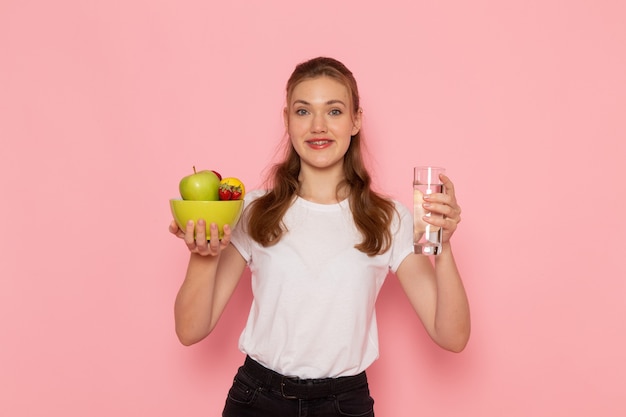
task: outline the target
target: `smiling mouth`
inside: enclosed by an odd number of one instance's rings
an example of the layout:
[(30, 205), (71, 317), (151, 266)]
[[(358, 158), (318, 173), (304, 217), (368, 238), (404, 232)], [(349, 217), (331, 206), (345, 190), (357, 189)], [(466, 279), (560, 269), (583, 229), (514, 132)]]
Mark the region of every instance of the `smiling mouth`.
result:
[(332, 140), (325, 139), (321, 139), (319, 140), (311, 140), (306, 142), (310, 144), (310, 145), (319, 146), (325, 145), (330, 143), (331, 141)]

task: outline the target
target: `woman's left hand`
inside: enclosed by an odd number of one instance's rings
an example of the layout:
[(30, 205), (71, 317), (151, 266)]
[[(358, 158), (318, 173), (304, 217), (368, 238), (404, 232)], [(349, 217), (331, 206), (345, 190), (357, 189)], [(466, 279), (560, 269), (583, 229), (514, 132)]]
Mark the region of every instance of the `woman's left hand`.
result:
[(424, 200), (423, 207), (428, 212), (443, 214), (443, 218), (436, 216), (424, 216), (423, 220), (428, 223), (443, 228), (443, 242), (448, 242), (456, 229), (461, 220), (461, 208), (456, 201), (454, 185), (447, 176), (441, 174), (440, 177), (444, 185), (445, 193), (435, 193), (423, 196)]

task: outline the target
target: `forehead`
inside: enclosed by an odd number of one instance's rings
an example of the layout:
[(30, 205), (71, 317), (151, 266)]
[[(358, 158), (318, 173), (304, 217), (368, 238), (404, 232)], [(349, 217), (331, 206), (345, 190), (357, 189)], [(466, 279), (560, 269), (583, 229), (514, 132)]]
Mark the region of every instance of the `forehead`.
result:
[(300, 82), (293, 88), (290, 99), (290, 103), (301, 100), (311, 103), (320, 102), (326, 102), (334, 100), (342, 100), (346, 105), (350, 105), (350, 94), (348, 88), (341, 82), (333, 78), (326, 76), (321, 77), (309, 78), (305, 79)]

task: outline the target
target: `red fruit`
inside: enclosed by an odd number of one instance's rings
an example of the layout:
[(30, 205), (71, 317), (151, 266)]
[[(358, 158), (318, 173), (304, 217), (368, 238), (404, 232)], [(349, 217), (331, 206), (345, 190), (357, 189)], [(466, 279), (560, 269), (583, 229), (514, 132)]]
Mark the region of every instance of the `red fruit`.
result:
[(228, 187), (232, 191), (232, 195), (231, 199), (235, 200), (242, 199), (245, 195), (245, 187), (243, 183), (238, 179), (234, 177), (228, 177), (222, 179), (220, 183), (220, 187)]
[(221, 173), (220, 175), (217, 171), (213, 170), (212, 171), (220, 180), (221, 182), (222, 178)]
[(231, 187), (226, 184), (221, 184), (218, 191), (220, 201), (221, 200), (230, 200), (232, 199), (233, 193)]

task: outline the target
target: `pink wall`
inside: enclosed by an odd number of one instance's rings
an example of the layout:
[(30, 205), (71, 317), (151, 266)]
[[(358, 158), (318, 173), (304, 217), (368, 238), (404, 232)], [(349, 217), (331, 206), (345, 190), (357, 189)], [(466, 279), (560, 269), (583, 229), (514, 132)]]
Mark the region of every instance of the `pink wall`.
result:
[(626, 369), (626, 268), (624, 264), (626, 149), (626, 8), (622, 1), (395, 1), (377, 2), (320, 0), (311, 4), (289, 1), (71, 1), (4, 0), (0, 2), (0, 180), (3, 224), (0, 236), (0, 416), (218, 416), (241, 355), (235, 346), (251, 300), (246, 277), (212, 338), (187, 349), (177, 342), (173, 329), (173, 300), (186, 266), (187, 250), (166, 232), (170, 217), (167, 200), (177, 195), (177, 181), (195, 165), (242, 178), (250, 189), (257, 185), (282, 136), (281, 115), (284, 83), (295, 63), (320, 54), (335, 56), (352, 68), (359, 81), (377, 186), (408, 204), (412, 164), (444, 164), (455, 181), (465, 216), (453, 243), (472, 303), (473, 335), (467, 350), (456, 356), (433, 347), (391, 275), (379, 299), (382, 357), (369, 372), (378, 415), (399, 417), (428, 416), (622, 416), (626, 411), (624, 392)]

